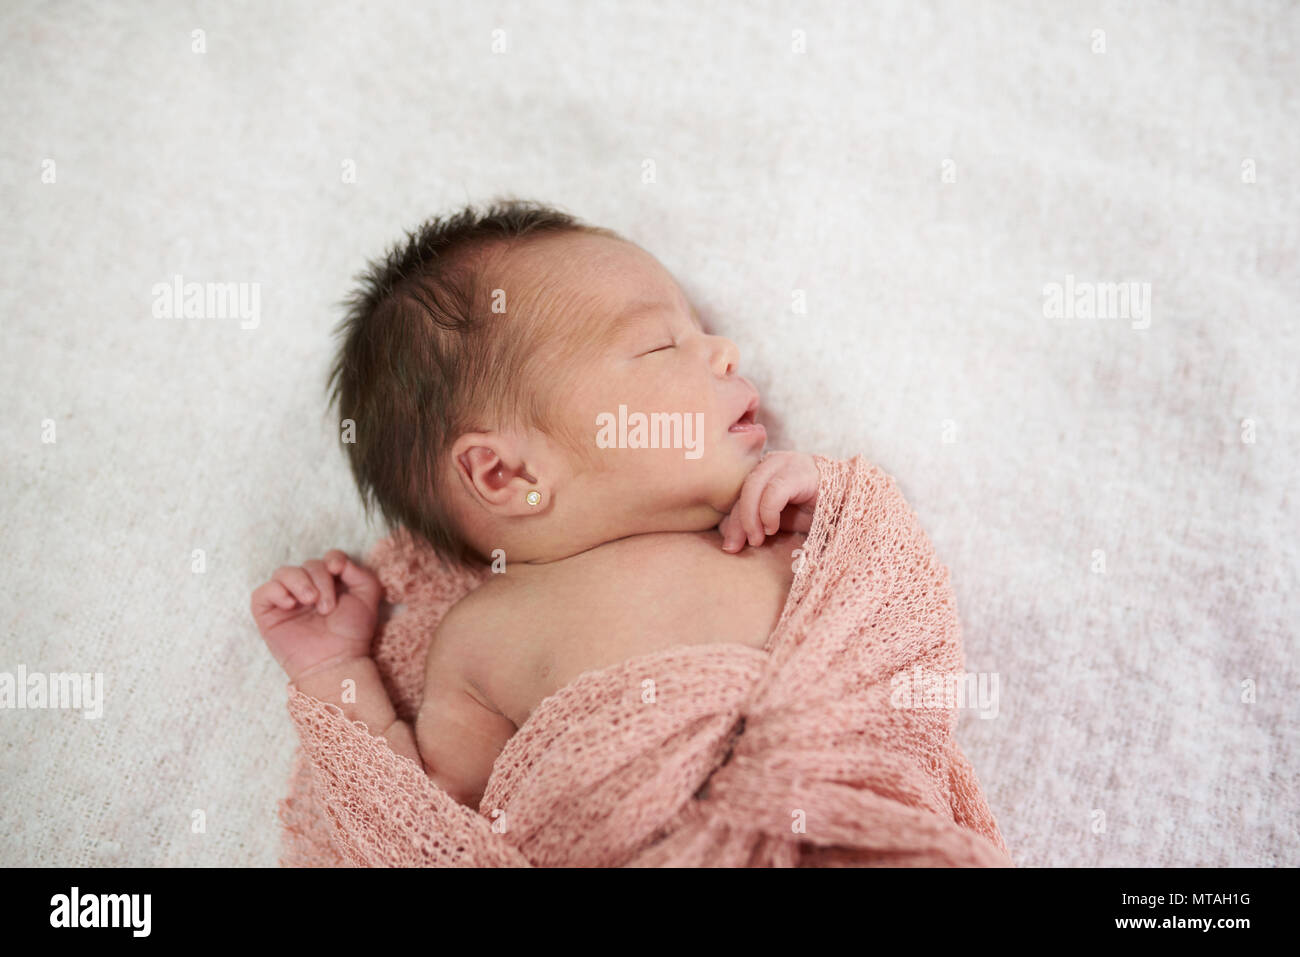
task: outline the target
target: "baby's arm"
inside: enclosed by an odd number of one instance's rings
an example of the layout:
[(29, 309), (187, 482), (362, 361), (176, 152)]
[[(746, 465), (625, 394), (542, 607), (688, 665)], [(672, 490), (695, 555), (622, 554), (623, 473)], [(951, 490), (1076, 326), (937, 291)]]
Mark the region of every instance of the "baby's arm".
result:
[(410, 722), (399, 721), (375, 664), (368, 654), (383, 590), (375, 574), (351, 561), (342, 551), (332, 550), (320, 560), (310, 560), (300, 567), (284, 566), (252, 593), (251, 610), (265, 643), (300, 692), (339, 707), (349, 721), (361, 721), (372, 734), (385, 738), (394, 752), (415, 761), (437, 785), (461, 801), (464, 789), (459, 781), (435, 771), (421, 756)]
[(417, 747), (412, 726), (409, 722), (399, 720), (373, 659), (362, 657), (323, 664), (302, 674), (290, 677), (290, 682), (304, 694), (339, 707), (349, 721), (361, 721), (373, 735), (385, 738), (394, 752), (415, 761), (438, 783), (443, 785), (424, 763)]
[[(419, 739), (411, 723), (398, 719), (373, 659), (366, 657), (326, 665), (291, 681), (304, 694), (341, 707), (348, 720), (363, 722), (372, 734), (386, 739), (394, 752), (420, 764), (429, 779), (462, 804), (477, 809), (497, 755), (515, 729), (509, 720), (484, 708), (462, 686), (443, 675), (426, 684), (424, 701), (417, 719)], [(353, 702), (344, 702), (342, 690), (345, 681), (352, 680)]]
[(454, 607), (444, 617), (431, 640), (428, 652), (423, 702), (415, 720), (415, 741), (427, 768), (436, 768), (448, 783), (439, 782), (451, 795), (470, 807), (478, 808), (497, 759), (505, 745), (518, 729), (512, 720), (493, 707), (464, 672), (461, 650), (467, 641), (479, 637), (475, 624), (462, 618)]

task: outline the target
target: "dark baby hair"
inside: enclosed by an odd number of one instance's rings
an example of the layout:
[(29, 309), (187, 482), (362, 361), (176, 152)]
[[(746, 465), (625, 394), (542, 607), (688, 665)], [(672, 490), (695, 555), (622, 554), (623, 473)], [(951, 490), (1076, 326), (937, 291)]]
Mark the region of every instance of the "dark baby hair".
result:
[[(403, 529), (447, 562), (471, 564), (489, 560), (466, 540), (445, 507), (442, 494), (446, 453), (463, 432), (510, 423), (551, 431), (556, 396), (544, 386), (547, 351), (537, 348), (538, 310), (533, 291), (508, 288), (509, 320), (492, 307), (510, 285), (497, 270), (501, 253), (546, 235), (578, 231), (622, 240), (612, 231), (584, 224), (567, 212), (535, 202), (500, 197), (480, 211), (471, 205), (451, 214), (427, 220), (356, 277), (359, 285), (343, 303), (347, 311), (335, 334), (341, 340), (326, 384), (341, 423), (353, 422), (345, 451), (367, 515), (377, 506), (391, 530)], [(572, 447), (577, 437), (561, 436)]]

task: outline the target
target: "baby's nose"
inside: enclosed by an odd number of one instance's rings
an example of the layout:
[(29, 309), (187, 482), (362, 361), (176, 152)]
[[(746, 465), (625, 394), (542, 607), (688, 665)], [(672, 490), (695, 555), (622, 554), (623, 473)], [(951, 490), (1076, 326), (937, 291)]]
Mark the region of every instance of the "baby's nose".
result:
[(734, 373), (738, 367), (739, 357), (739, 350), (732, 341), (724, 337), (716, 337), (718, 341), (714, 355), (714, 366), (720, 376), (725, 377)]

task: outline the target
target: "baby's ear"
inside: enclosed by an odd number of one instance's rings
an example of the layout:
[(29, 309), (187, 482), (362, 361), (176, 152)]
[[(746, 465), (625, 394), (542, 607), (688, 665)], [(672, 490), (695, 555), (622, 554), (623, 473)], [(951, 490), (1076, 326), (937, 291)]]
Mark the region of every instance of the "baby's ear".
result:
[(457, 460), (462, 478), (479, 489), (480, 493), (493, 493), (507, 485), (511, 476), (511, 471), (498, 450), (489, 445), (476, 445), (468, 447), (457, 456)]
[(460, 437), (451, 450), (461, 488), (482, 507), (500, 516), (517, 516), (542, 511), (537, 506), (546, 495), (538, 493), (531, 502), (527, 496), (536, 490), (536, 480), (524, 466), (521, 441), (511, 435), (495, 432), (468, 434)]

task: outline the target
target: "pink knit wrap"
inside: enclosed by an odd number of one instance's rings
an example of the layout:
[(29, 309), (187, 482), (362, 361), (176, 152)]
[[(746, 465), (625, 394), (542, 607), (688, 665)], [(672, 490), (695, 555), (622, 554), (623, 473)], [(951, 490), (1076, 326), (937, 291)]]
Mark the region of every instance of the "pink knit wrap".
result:
[[(404, 866), (1013, 866), (971, 766), (954, 740), (955, 708), (894, 706), (890, 679), (901, 671), (958, 674), (964, 669), (956, 607), (947, 571), (891, 477), (859, 456), (843, 461), (813, 455), (820, 474), (819, 498), (783, 613), (764, 650), (736, 644), (688, 645), (639, 656), (582, 675), (541, 702), (498, 756), (478, 811), (460, 804), (360, 723), (289, 685), (289, 710), (301, 739), (288, 797), (280, 803), (284, 866), (373, 865)], [(445, 611), (491, 572), (448, 571), (400, 535), (377, 544), (369, 559), (392, 601), (407, 607), (380, 627), (372, 652), (401, 719), (413, 720), (422, 696), (426, 644)]]

